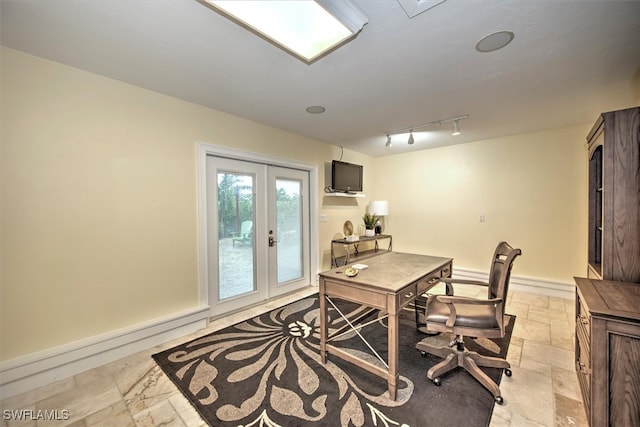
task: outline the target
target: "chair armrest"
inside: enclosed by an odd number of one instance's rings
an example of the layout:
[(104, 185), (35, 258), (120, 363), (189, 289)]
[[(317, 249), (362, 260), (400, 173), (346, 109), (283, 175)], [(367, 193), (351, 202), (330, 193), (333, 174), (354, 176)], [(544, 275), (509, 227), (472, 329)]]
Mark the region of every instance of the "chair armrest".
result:
[(483, 282), (475, 280), (461, 279), (446, 277), (438, 279), (445, 284), (446, 288), (446, 295), (450, 296), (454, 295), (454, 289), (453, 284), (475, 285), (488, 287), (488, 283)]
[(480, 281), (474, 280), (463, 279), (449, 278), (440, 278), (441, 281), (447, 283), (455, 283), (471, 285), (485, 286), (486, 288), (488, 285), (488, 283)]

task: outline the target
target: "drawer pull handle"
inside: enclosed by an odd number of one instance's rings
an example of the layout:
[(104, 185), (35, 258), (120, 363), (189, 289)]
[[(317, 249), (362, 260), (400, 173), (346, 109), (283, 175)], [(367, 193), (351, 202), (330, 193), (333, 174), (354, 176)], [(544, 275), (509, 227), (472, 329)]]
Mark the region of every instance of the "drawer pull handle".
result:
[(589, 375), (589, 371), (586, 367), (586, 365), (582, 362), (578, 362), (578, 366), (580, 373), (584, 374), (585, 375)]
[(405, 294), (405, 298), (409, 298), (413, 296), (414, 295), (413, 292), (409, 292), (408, 294)]

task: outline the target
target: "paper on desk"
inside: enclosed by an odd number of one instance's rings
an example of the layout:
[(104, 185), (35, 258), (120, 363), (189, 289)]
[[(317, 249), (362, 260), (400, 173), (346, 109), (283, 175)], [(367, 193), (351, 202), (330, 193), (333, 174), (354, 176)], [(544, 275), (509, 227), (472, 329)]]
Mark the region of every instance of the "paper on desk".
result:
[(352, 267), (356, 269), (361, 270), (368, 268), (368, 265), (364, 264), (353, 264)]

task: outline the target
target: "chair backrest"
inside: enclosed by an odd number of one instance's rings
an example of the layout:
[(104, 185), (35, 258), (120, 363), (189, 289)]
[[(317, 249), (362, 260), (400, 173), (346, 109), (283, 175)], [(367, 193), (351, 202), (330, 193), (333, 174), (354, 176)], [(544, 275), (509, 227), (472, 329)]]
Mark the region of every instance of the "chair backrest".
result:
[(497, 246), (494, 254), (490, 271), (489, 280), (488, 299), (499, 298), (506, 299), (512, 266), (514, 261), (517, 256), (521, 255), (521, 250), (512, 248), (507, 242), (500, 242)]
[(253, 222), (249, 220), (247, 221), (242, 222), (241, 227), (241, 236), (244, 237), (246, 236), (244, 235), (251, 233), (252, 231)]

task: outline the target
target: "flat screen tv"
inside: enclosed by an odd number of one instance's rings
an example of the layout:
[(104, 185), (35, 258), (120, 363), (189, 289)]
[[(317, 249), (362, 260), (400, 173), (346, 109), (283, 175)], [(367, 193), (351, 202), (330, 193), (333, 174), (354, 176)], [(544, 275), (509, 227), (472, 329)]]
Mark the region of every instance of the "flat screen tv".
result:
[(363, 166), (345, 162), (334, 160), (332, 162), (332, 190), (335, 192), (341, 192), (350, 193), (363, 191)]

